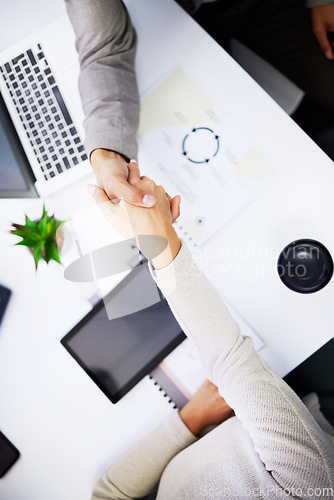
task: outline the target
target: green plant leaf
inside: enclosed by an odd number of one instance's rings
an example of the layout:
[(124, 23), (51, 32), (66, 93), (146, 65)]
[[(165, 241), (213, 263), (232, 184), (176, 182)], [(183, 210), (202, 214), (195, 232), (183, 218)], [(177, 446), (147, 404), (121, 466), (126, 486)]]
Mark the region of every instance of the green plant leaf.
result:
[(65, 220), (57, 220), (55, 226), (56, 226), (56, 230), (63, 224), (67, 221)]
[(23, 231), (23, 230), (21, 231), (11, 231), (11, 235), (12, 234), (36, 243), (37, 242), (41, 241), (42, 238), (40, 234), (36, 234), (32, 232)]
[(37, 244), (33, 250), (33, 256), (35, 263), (36, 269), (37, 271), (38, 264), (39, 262), (43, 257), (42, 251), (44, 246), (44, 242), (42, 241), (38, 244)]
[(54, 216), (51, 216), (48, 221), (47, 224), (47, 234), (48, 238), (54, 239), (55, 231), (55, 221)]
[[(22, 245), (25, 246), (32, 248), (35, 248), (36, 246), (36, 242), (28, 239), (24, 239), (19, 242), (15, 243), (14, 246)], [(44, 245), (44, 242), (43, 243)]]
[(26, 214), (25, 219), (26, 227), (32, 230), (36, 231), (37, 229), (37, 222), (35, 221), (31, 221), (27, 215)]
[(35, 263), (35, 267), (37, 271), (39, 261), (40, 261), (42, 257), (42, 253), (40, 248), (35, 248), (33, 252), (33, 256)]
[(27, 236), (27, 232), (23, 230), (13, 230), (12, 229), (11, 234), (24, 238)]
[(25, 226), (18, 224), (12, 223), (12, 227), (13, 225), (14, 229), (10, 231), (11, 233), (16, 230), (20, 230), (24, 229)]
[(54, 215), (50, 216), (48, 214), (44, 204), (42, 216), (39, 221), (33, 221), (26, 215), (24, 225), (13, 223), (10, 233), (23, 239), (22, 240), (14, 244), (28, 247), (31, 249), (35, 263), (36, 269), (40, 260), (44, 259), (48, 264), (51, 259), (61, 264), (61, 262), (55, 240), (56, 231), (65, 221), (60, 221), (55, 219)]
[(44, 236), (46, 236), (47, 232), (47, 216), (44, 216), (44, 214), (38, 224), (38, 229), (40, 233)]
[(53, 241), (49, 242), (47, 242), (45, 246), (45, 250), (46, 256), (50, 259), (54, 260), (60, 264), (62, 264), (60, 259), (58, 250), (55, 242)]

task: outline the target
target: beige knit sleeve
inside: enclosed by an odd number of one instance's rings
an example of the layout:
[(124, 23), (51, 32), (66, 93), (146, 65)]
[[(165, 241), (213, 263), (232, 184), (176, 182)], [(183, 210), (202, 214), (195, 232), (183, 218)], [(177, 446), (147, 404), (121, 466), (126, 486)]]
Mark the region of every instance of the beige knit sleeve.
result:
[[(265, 468), (272, 476), (279, 488), (301, 493), (301, 497), (309, 498), (307, 488), (334, 488), (334, 449), (303, 403), (281, 378), (274, 374), (255, 351), (251, 338), (243, 338), (238, 327), (222, 300), (192, 260), (189, 249), (183, 243), (180, 252), (169, 266), (158, 271), (151, 270), (152, 274), (186, 335), (194, 341), (200, 353), (209, 378), (217, 385), (221, 395), (232, 408), (248, 433)], [(255, 302), (253, 307), (260, 307)]]
[(101, 477), (95, 487), (92, 494), (92, 500), (127, 500), (136, 498), (140, 498), (149, 494), (157, 484), (164, 469), (171, 459), (182, 450), (194, 442), (196, 438), (185, 425), (179, 416), (178, 412), (174, 411), (166, 420), (149, 434), (141, 439), (113, 464), (109, 468)]

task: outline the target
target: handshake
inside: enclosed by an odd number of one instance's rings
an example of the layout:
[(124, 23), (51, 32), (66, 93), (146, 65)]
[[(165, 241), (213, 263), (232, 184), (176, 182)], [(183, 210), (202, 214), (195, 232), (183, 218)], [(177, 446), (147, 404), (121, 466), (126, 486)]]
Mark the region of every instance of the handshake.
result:
[[(127, 164), (123, 159), (108, 157), (108, 163), (104, 163), (102, 172), (95, 171), (97, 179), (101, 186), (89, 185), (89, 189), (94, 199), (98, 204), (104, 216), (121, 235), (127, 239), (135, 238), (139, 249), (152, 264), (155, 269), (161, 269), (171, 263), (179, 252), (181, 244), (172, 224), (180, 216), (180, 196), (170, 197), (162, 186), (157, 186), (154, 181), (145, 176), (141, 176), (137, 163), (133, 160)], [(160, 250), (152, 248), (153, 238), (148, 239), (144, 236), (156, 237)], [(106, 190), (106, 186), (111, 186), (113, 190)]]
[[(180, 216), (180, 196), (170, 197), (162, 186), (157, 186), (154, 181), (145, 176), (141, 176), (136, 161), (125, 162), (123, 158), (113, 152), (101, 150), (96, 150), (103, 160), (99, 169), (99, 161), (93, 165), (97, 179), (101, 187), (90, 185), (89, 189), (105, 217), (121, 235), (127, 239), (135, 238), (139, 249), (152, 264), (155, 269), (160, 269), (166, 267), (174, 260), (180, 249), (181, 243), (174, 229), (172, 224)], [(209, 425), (218, 425), (235, 414), (220, 395), (216, 386), (207, 380), (179, 413), (181, 419), (193, 434), (197, 435)], [(160, 242), (160, 250), (156, 251), (158, 245), (154, 245), (154, 240)], [(149, 236), (145, 245), (145, 237)]]

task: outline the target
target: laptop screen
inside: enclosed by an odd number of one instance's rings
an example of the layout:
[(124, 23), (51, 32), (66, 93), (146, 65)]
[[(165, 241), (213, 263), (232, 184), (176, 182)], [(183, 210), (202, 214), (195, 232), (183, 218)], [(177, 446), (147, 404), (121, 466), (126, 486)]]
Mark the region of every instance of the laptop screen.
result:
[(29, 166), (18, 137), (9, 116), (3, 100), (0, 94), (0, 197), (25, 197), (36, 196), (33, 186), (33, 181), (29, 173)]

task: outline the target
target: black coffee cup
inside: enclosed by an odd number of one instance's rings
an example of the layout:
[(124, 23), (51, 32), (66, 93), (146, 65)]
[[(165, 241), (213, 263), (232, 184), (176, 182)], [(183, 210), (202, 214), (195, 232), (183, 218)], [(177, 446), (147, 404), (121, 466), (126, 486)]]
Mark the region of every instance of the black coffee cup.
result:
[(277, 266), (278, 273), (283, 283), (290, 289), (296, 292), (303, 293), (313, 293), (318, 291), (325, 287), (331, 279), (333, 274), (333, 260), (330, 253), (325, 246), (316, 240), (308, 239), (301, 239), (292, 242), (284, 248), (279, 256)]

